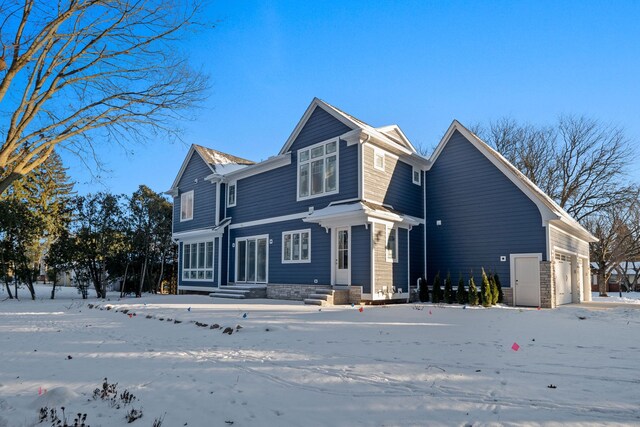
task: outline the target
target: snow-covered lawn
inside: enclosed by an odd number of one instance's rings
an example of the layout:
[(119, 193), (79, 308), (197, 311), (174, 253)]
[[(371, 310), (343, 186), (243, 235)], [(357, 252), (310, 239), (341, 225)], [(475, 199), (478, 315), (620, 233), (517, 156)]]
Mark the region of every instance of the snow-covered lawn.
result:
[(628, 304), (640, 304), (640, 292), (622, 292), (622, 298), (619, 292), (609, 292), (607, 297), (600, 297), (598, 292), (592, 292), (592, 300), (595, 302), (616, 303), (621, 304), (621, 303)]
[[(147, 296), (139, 299), (79, 300), (73, 289), (65, 289), (58, 300), (27, 300), (24, 290), (21, 301), (0, 301), (0, 427), (37, 425), (39, 407), (64, 408), (66, 414), (87, 413), (87, 426), (124, 426), (127, 411), (140, 408), (144, 415), (132, 426), (152, 426), (155, 420), (164, 417), (163, 426), (334, 426), (515, 425), (640, 425), (638, 401), (640, 394), (640, 311), (633, 306), (611, 308), (567, 306), (554, 310), (518, 309), (502, 307), (487, 309), (423, 304), (353, 307), (315, 307), (296, 302), (269, 300), (238, 301), (214, 299), (204, 296)], [(117, 385), (118, 393), (127, 390), (137, 398), (127, 406), (117, 397), (120, 408), (92, 395), (105, 379)], [(233, 328), (231, 336), (209, 326), (213, 324)], [(38, 296), (46, 298), (48, 290), (40, 287)]]

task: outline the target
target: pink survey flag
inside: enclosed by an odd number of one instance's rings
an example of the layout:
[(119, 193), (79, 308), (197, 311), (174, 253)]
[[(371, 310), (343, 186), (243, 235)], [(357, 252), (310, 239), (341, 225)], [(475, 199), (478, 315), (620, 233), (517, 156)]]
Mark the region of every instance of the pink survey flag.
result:
[(518, 351), (520, 347), (515, 341), (511, 347), (512, 350), (514, 351)]

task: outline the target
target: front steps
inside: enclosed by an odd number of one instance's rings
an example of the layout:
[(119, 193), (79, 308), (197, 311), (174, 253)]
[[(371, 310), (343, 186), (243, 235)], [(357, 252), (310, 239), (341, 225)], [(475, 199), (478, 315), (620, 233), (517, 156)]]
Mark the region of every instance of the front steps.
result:
[(209, 294), (209, 297), (235, 299), (262, 299), (267, 297), (267, 285), (228, 285), (215, 290)]
[(316, 305), (321, 306), (334, 305), (334, 298), (335, 290), (324, 290), (318, 289), (314, 294), (310, 294), (308, 298), (304, 299), (304, 303), (308, 305)]

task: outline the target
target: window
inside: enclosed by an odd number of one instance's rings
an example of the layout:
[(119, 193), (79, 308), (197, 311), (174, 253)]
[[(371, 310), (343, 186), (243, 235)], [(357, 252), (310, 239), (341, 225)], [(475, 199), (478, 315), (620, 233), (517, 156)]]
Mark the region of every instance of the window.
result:
[(183, 272), (182, 274), (183, 280), (202, 280), (213, 281), (213, 270), (214, 250), (213, 241), (209, 241), (207, 242), (187, 243), (183, 244)]
[(420, 185), (421, 183), (421, 170), (413, 168), (412, 176), (412, 180), (414, 184)]
[(397, 229), (393, 228), (388, 228), (387, 226), (386, 231), (386, 261), (391, 262), (397, 262)]
[(310, 262), (310, 229), (302, 230), (297, 231), (285, 232), (282, 234), (283, 238), (282, 261), (284, 263), (305, 263)]
[(298, 151), (298, 199), (310, 198), (328, 194), (336, 193), (338, 190), (338, 146), (337, 148), (338, 140), (335, 139), (329, 142), (324, 142)]
[(182, 221), (193, 220), (193, 210), (194, 194), (193, 190), (181, 194), (181, 203), (180, 201), (181, 213), (180, 220)]
[(232, 182), (234, 183), (229, 183), (228, 188), (227, 208), (228, 207), (232, 207), (236, 206), (236, 189), (237, 187), (236, 182)]
[(385, 166), (385, 155), (383, 151), (378, 150), (374, 150), (374, 168), (379, 170), (383, 170), (384, 172)]

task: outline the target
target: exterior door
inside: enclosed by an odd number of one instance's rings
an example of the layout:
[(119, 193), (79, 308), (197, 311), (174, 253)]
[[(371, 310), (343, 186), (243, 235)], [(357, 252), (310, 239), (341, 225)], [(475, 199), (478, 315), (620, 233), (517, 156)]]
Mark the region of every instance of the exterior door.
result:
[(537, 254), (531, 255), (522, 255), (513, 255), (512, 273), (514, 282), (514, 301), (516, 306), (525, 306), (540, 307), (540, 258)]
[(255, 237), (244, 239), (238, 239), (236, 242), (236, 282), (251, 283), (267, 283), (267, 236), (263, 237)]
[(336, 245), (335, 276), (335, 283), (338, 285), (350, 285), (350, 229), (348, 228), (336, 228)]
[(554, 267), (555, 271), (556, 301), (558, 305), (572, 303), (572, 298), (571, 257), (556, 252), (555, 257), (555, 263)]

